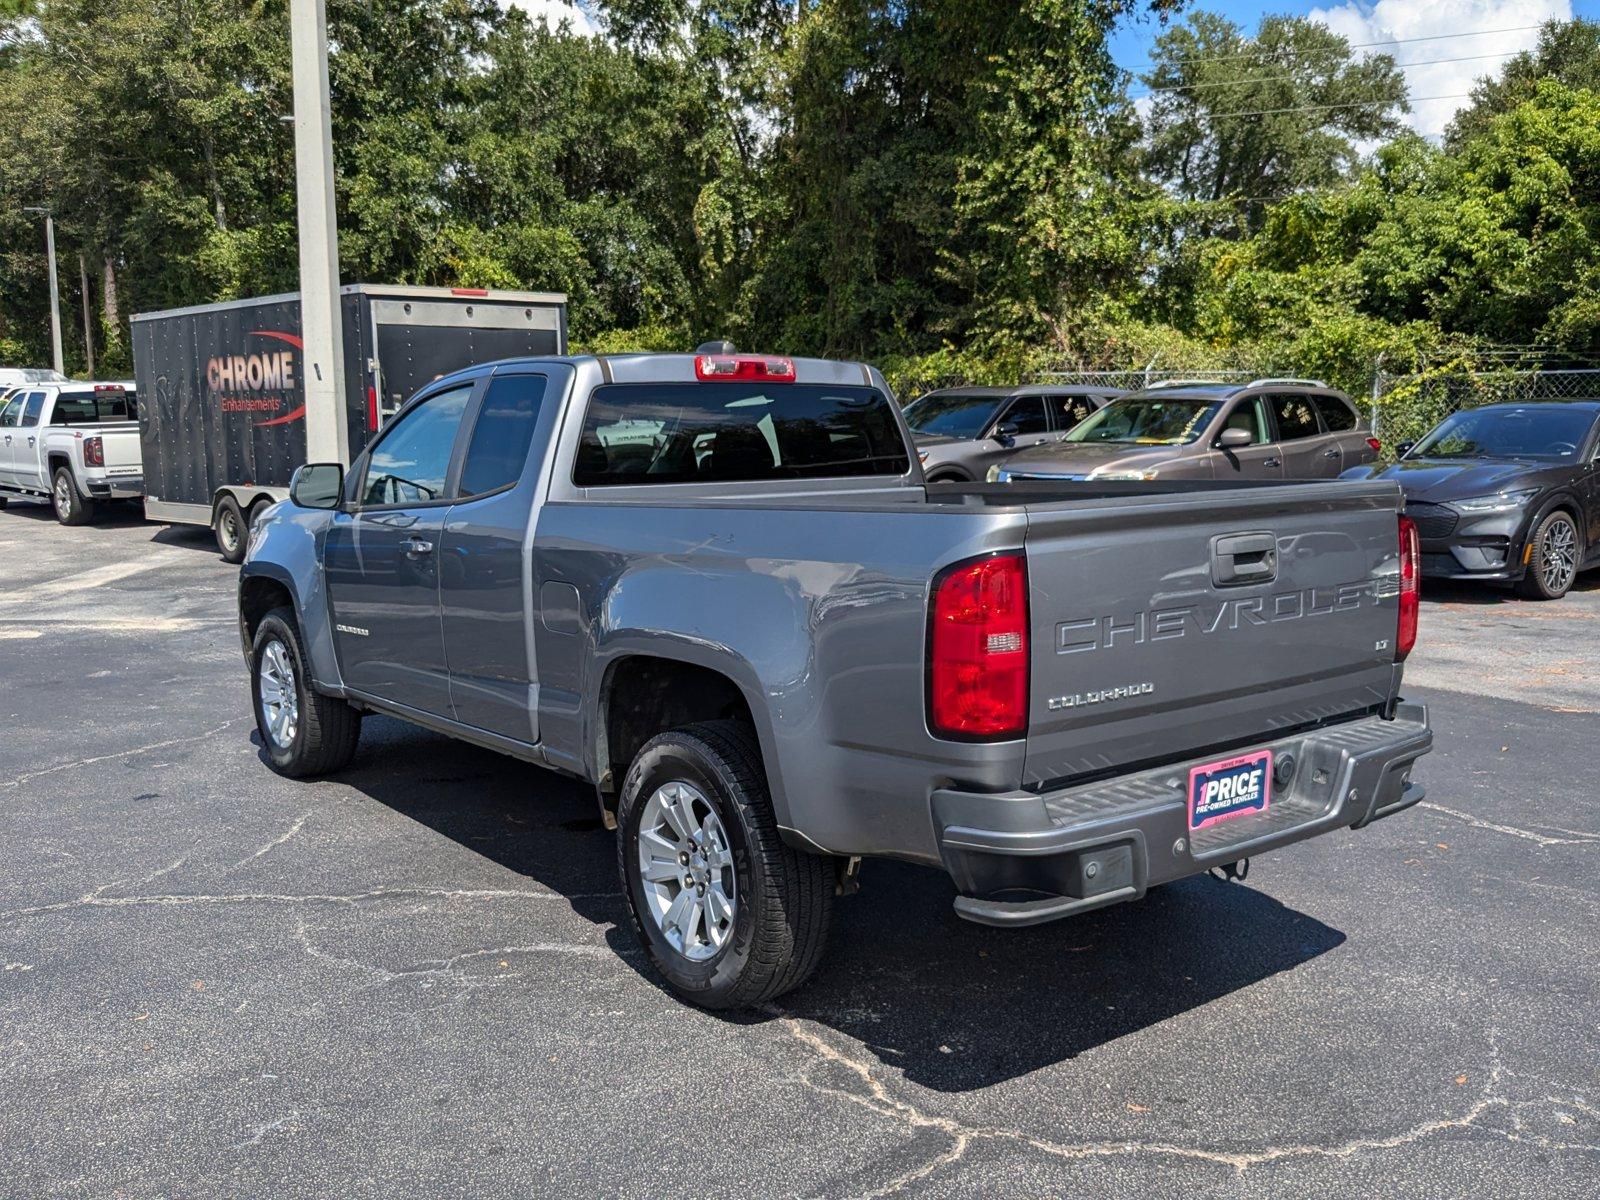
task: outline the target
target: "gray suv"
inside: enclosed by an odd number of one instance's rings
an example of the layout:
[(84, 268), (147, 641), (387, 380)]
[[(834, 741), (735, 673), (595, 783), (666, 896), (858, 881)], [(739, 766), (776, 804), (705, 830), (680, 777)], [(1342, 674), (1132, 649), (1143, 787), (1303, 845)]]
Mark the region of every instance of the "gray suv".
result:
[(982, 479), (991, 466), (1019, 450), (1053, 441), (1123, 392), (1112, 388), (1066, 385), (1062, 386), (986, 387), (958, 387), (929, 392), (907, 405), (904, 411), (928, 482), (971, 482)]
[(1059, 438), (1011, 455), (988, 471), (991, 483), (1024, 480), (1285, 479), (1333, 479), (1346, 469), (1375, 461), (1380, 444), (1347, 396), (1315, 380), (1260, 379), (1244, 385), (1179, 380), (1122, 396)]

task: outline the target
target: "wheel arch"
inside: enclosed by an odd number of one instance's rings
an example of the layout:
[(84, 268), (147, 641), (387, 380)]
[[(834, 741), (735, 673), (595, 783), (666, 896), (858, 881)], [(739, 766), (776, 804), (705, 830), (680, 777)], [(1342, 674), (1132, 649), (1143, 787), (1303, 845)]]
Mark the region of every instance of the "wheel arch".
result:
[(733, 719), (749, 726), (762, 752), (762, 767), (776, 806), (778, 801), (768, 737), (757, 718), (758, 709), (746, 689), (723, 664), (714, 665), (642, 650), (627, 650), (605, 661), (596, 695), (588, 740), (593, 761), (591, 770), (604, 820), (611, 825), (625, 775), (640, 747), (661, 732), (704, 721)]

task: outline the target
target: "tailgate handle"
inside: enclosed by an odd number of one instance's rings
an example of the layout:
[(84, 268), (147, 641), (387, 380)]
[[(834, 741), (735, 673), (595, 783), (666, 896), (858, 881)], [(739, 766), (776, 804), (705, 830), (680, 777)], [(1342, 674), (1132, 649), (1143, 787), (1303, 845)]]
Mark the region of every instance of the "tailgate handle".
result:
[(1277, 561), (1277, 544), (1275, 536), (1269, 532), (1259, 532), (1222, 535), (1212, 538), (1211, 568), (1213, 583), (1217, 586), (1238, 586), (1268, 582), (1276, 579)]

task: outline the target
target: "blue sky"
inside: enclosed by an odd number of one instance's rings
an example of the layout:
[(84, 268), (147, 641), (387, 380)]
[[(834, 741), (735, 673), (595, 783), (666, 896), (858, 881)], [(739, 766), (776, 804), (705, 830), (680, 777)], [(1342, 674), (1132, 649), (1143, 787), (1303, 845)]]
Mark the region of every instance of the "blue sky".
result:
[[(1251, 32), (1266, 13), (1308, 16), (1329, 25), (1354, 44), (1392, 42), (1372, 48), (1371, 53), (1390, 53), (1405, 70), (1413, 102), (1412, 125), (1427, 136), (1438, 136), (1478, 76), (1494, 73), (1510, 54), (1535, 44), (1537, 24), (1544, 19), (1578, 16), (1600, 20), (1600, 0), (1389, 0), (1310, 3), (1306, 0), (1287, 0), (1267, 6), (1234, 0), (1215, 0), (1190, 7), (1221, 13)], [(1163, 27), (1153, 20), (1125, 22), (1112, 37), (1113, 58), (1121, 65), (1137, 70), (1147, 63), (1150, 50)]]

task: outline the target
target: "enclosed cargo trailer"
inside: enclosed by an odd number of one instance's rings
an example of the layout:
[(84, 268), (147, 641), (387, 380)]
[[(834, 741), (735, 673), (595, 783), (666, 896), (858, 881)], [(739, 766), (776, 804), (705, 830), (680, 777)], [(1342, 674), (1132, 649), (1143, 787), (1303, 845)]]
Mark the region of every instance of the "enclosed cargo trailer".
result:
[[(145, 514), (151, 520), (212, 525), (225, 558), (238, 561), (253, 512), (286, 496), (292, 472), (305, 462), (338, 459), (337, 448), (308, 446), (299, 297), (287, 294), (135, 315), (131, 322), (146, 489)], [(566, 296), (557, 294), (354, 284), (341, 288), (345, 419), (350, 457), (357, 456), (384, 421), (426, 382), (462, 368), (502, 358), (567, 353)]]

